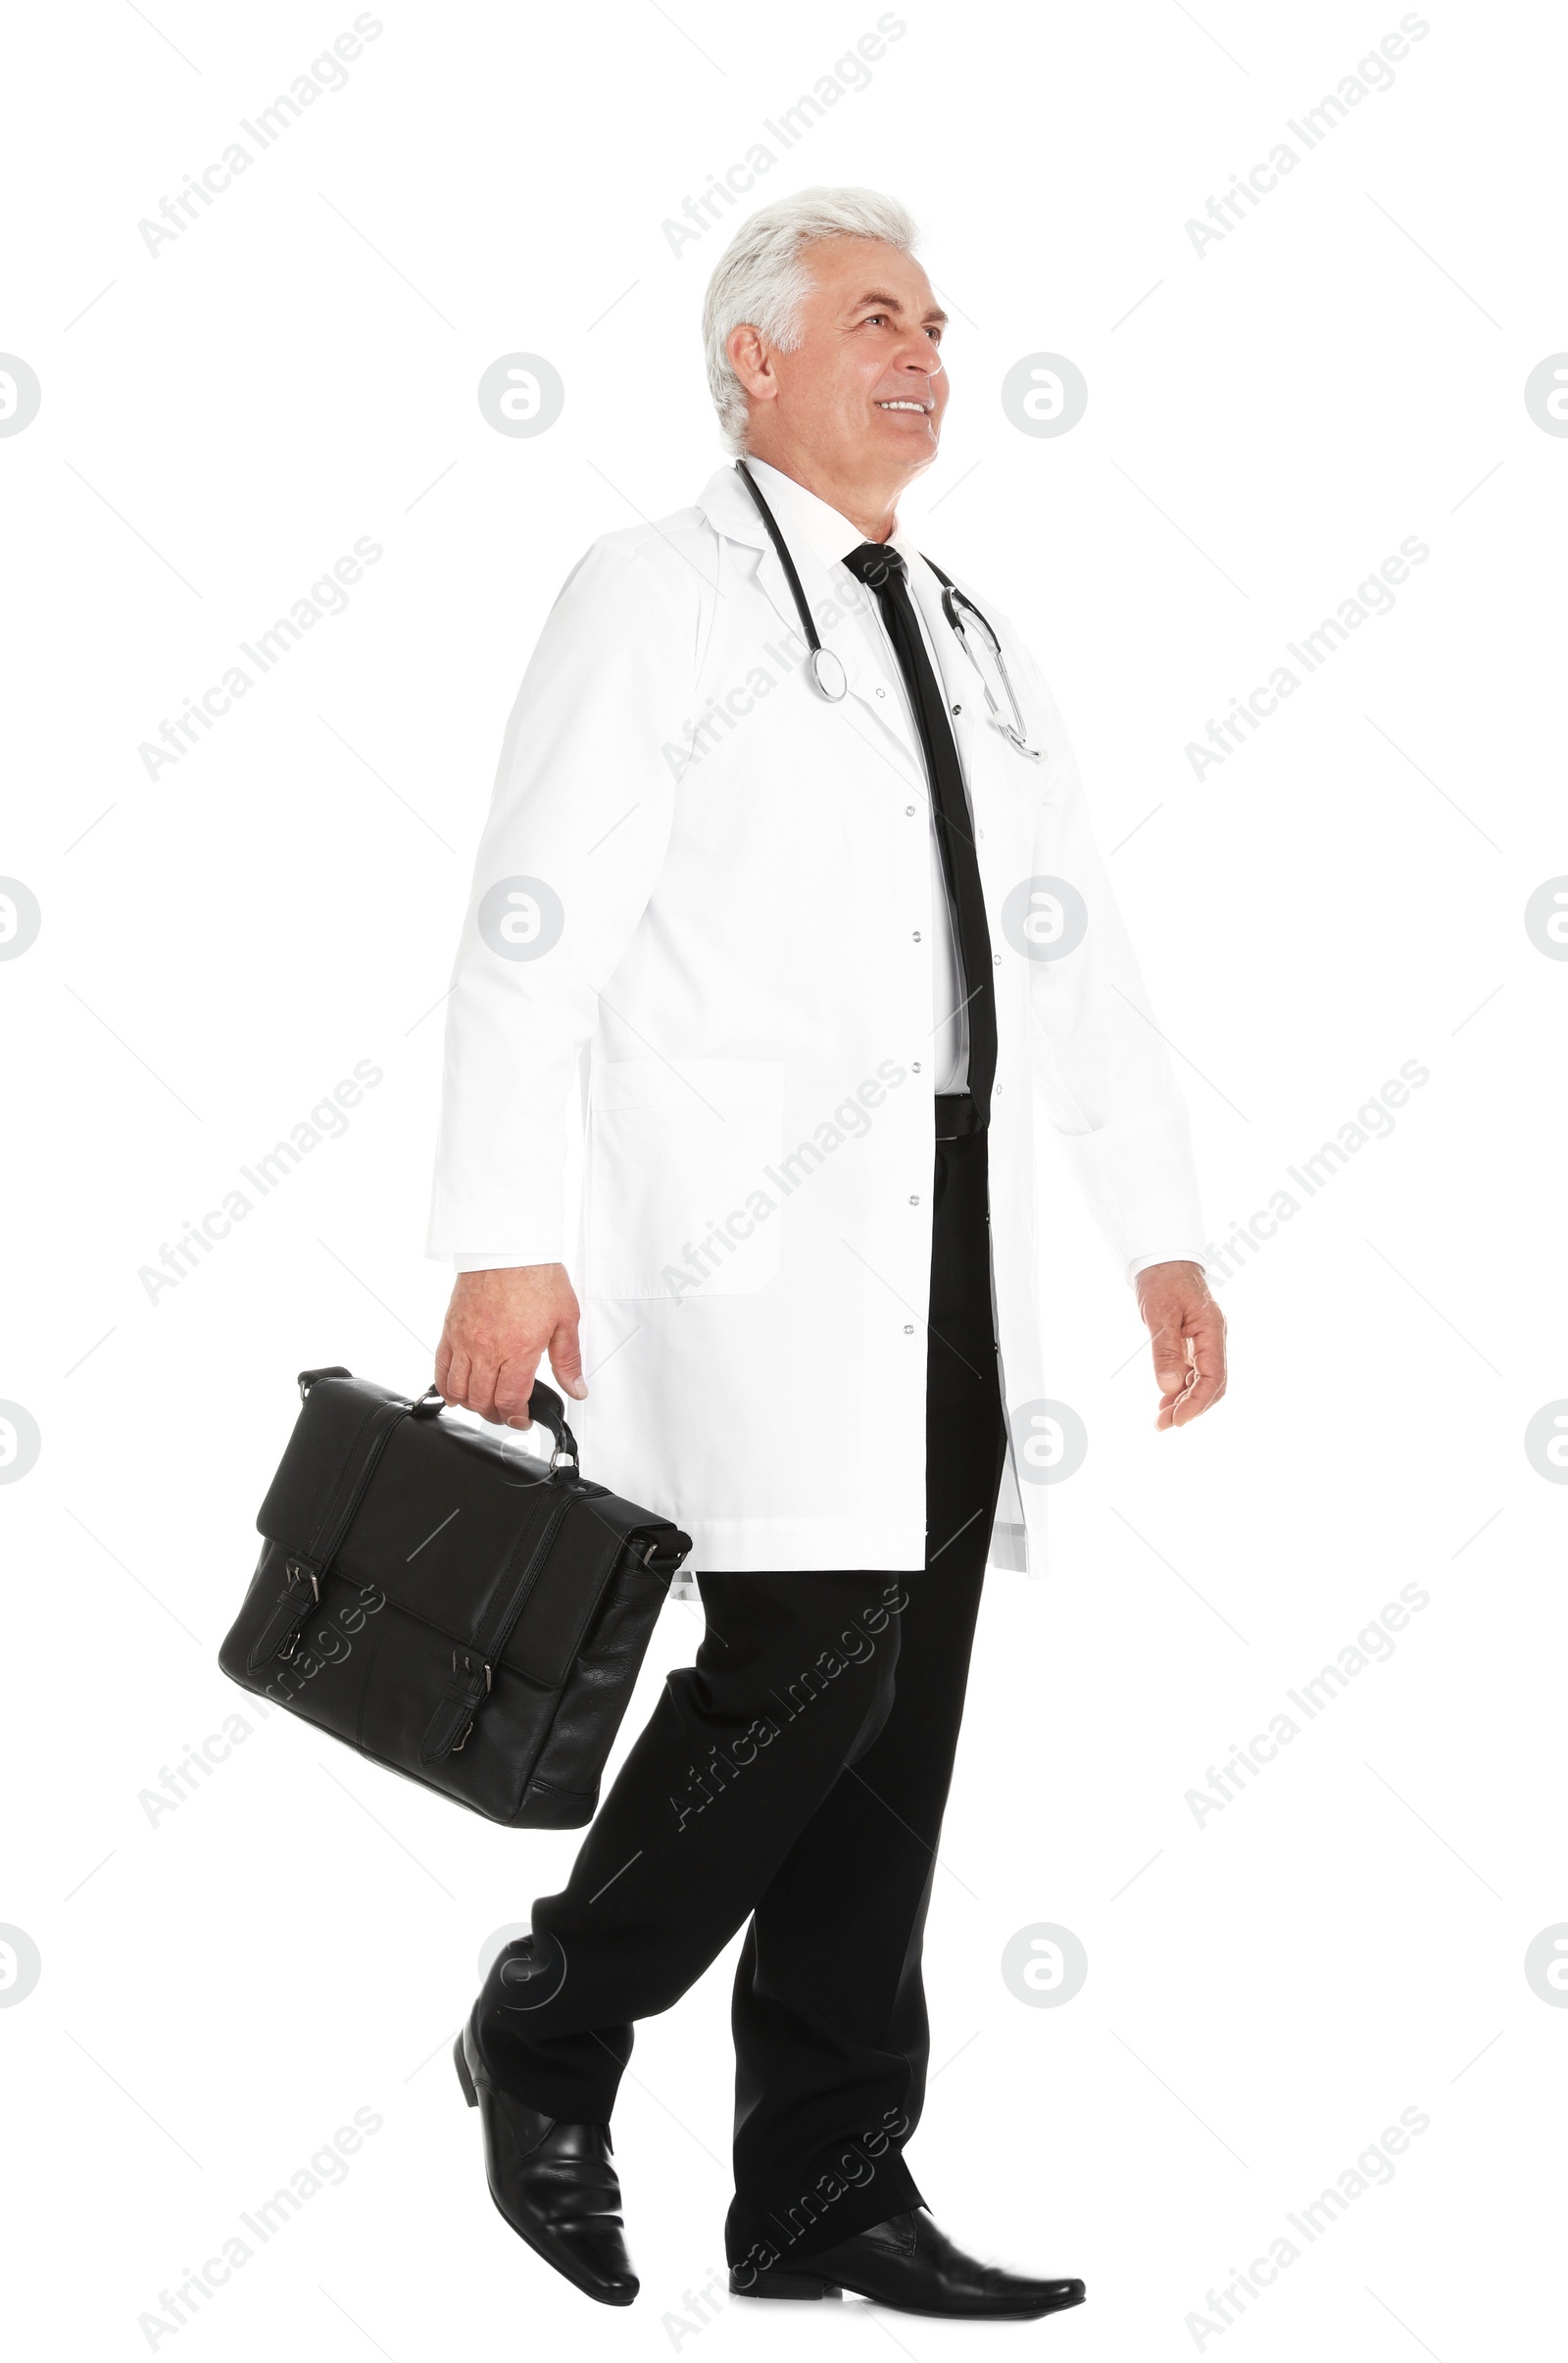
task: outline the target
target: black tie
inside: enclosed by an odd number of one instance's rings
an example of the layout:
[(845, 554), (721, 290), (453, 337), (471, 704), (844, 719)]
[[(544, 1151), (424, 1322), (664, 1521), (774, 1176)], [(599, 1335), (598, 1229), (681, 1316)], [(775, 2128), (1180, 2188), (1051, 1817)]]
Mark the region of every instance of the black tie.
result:
[(846, 555), (843, 564), (875, 593), (906, 684), (924, 753), (947, 889), (955, 924), (969, 1029), (968, 1084), (979, 1128), (987, 1126), (997, 1054), (991, 945), (965, 790), (942, 688), (932, 666), (906, 582), (903, 555), (889, 546), (865, 542)]

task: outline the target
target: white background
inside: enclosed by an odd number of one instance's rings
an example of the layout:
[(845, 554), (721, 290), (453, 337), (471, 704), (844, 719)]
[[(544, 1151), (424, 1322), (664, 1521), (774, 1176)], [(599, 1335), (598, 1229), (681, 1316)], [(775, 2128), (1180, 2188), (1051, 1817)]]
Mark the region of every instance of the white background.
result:
[[(1568, 340), (1562, 304), (1561, 21), (1544, 7), (1426, 8), (1427, 37), (1225, 237), (1197, 253), (1185, 226), (1398, 25), (1398, 1), (1278, 11), (1151, 0), (1096, 11), (899, 4), (904, 35), (787, 154), (763, 131), (875, 24), (863, 8), (378, 6), (381, 36), (156, 258), (137, 228), (349, 26), (354, 8), (90, 4), (13, 24), (0, 157), (11, 251), (0, 342), (38, 373), (39, 416), (0, 448), (10, 697), (0, 865), (39, 899), (39, 940), (0, 971), (10, 1115), (1, 1392), (39, 1423), (37, 1466), (3, 1488), (7, 1836), (0, 1916), (40, 1947), (37, 1988), (1, 2015), (8, 2332), (20, 2354), (323, 2356), (778, 2350), (797, 2341), (1117, 2357), (1540, 2354), (1559, 2313), (1564, 2013), (1526, 1983), (1526, 1945), (1568, 1915), (1560, 1821), (1563, 1493), (1526, 1459), (1525, 1423), (1561, 1395), (1562, 965), (1527, 938), (1526, 899), (1567, 866), (1561, 781), (1562, 521), (1568, 447), (1527, 415), (1525, 377)], [(885, 187), (913, 207), (953, 323), (944, 458), (907, 505), (930, 554), (990, 591), (1026, 630), (1061, 704), (1191, 1108), (1216, 1243), (1409, 1059), (1431, 1080), (1224, 1288), (1236, 1370), (1228, 1401), (1195, 1431), (1159, 1436), (1132, 1301), (1084, 1215), (1064, 1220), (1054, 1270), (1060, 1360), (1091, 1452), (1057, 1499), (1052, 1576), (991, 1579), (927, 1945), (935, 2079), (910, 2161), (941, 2220), (987, 2253), (1089, 2281), (1087, 2308), (1028, 2331), (713, 2302), (701, 2323), (689, 2300), (721, 2265), (729, 2125), (728, 1959), (640, 2037), (614, 2126), (642, 2297), (624, 2316), (592, 2307), (529, 2256), (493, 2212), (445, 2049), (474, 1989), (480, 1943), (564, 1881), (577, 1839), (492, 1829), (276, 1716), (264, 1726), (215, 1663), (256, 1554), (253, 1515), (295, 1413), (294, 1371), (336, 1360), (409, 1390), (425, 1382), (447, 1279), (421, 1256), (445, 987), (504, 718), (548, 602), (592, 536), (689, 503), (721, 456), (700, 366), (699, 307), (725, 226), (673, 251), (662, 224), (763, 137), (779, 158), (751, 202), (818, 181)], [(351, 598), (154, 780), (136, 751), (363, 535), (384, 550)], [(362, 1059), (383, 1070), (348, 1125), (156, 1303), (137, 1275)], [(1243, 748), (1198, 780), (1184, 750), (1412, 534), (1431, 557)], [(1239, 1797), (1199, 1824), (1186, 1797), (1409, 1583), (1429, 1603)], [(176, 2331), (137, 2324), (362, 2107), (384, 2120), (349, 2166)], [(1430, 2128), (1226, 2329), (1187, 2321), (1408, 2107)], [(547, 435), (508, 440), (479, 415), (480, 371), (518, 349), (553, 360), (567, 399)], [(1069, 435), (1026, 437), (1002, 412), (1004, 371), (1037, 351), (1074, 359), (1091, 400)], [(1042, 1922), (1078, 1935), (1090, 1976), (1070, 2003), (1030, 2008), (1002, 1979), (1006, 1941)], [(141, 1794), (238, 1710), (256, 1727), (183, 1803), (152, 1820)], [(673, 1602), (657, 1632), (622, 1745), (700, 1628)]]

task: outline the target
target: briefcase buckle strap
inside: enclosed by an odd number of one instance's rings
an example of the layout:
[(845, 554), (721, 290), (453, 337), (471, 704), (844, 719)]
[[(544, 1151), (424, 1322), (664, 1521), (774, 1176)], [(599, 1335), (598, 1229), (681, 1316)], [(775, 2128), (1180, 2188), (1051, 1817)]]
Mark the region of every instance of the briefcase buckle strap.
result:
[(320, 1576), (306, 1560), (292, 1557), (285, 1560), (286, 1582), (251, 1650), (249, 1660), (252, 1671), (272, 1657), (287, 1663), (295, 1656), (304, 1625), (320, 1599)]
[[(320, 1600), (320, 1579), (317, 1572), (299, 1560), (290, 1560), (286, 1563), (288, 1587), (281, 1599), (289, 1602), (291, 1592), (294, 1597), (291, 1603), (297, 1611), (297, 1621), (275, 1655), (284, 1662), (290, 1662), (296, 1653), (306, 1620)], [(310, 1590), (310, 1599), (306, 1598), (306, 1586)]]
[(472, 1731), (479, 1710), (492, 1688), (492, 1665), (483, 1659), (476, 1665), (471, 1655), (453, 1650), (452, 1677), (438, 1702), (420, 1748), (421, 1760), (432, 1763), (463, 1750)]
[[(461, 1735), (453, 1744), (451, 1752), (455, 1754), (462, 1752), (473, 1729), (474, 1715), (470, 1714)], [(489, 1694), (493, 1687), (492, 1668), (487, 1661), (482, 1667), (485, 1696)], [(471, 1659), (466, 1654), (464, 1658), (464, 1669), (471, 1676), (473, 1671)], [(452, 1657), (453, 1672), (456, 1677), (458, 1670), (458, 1652), (454, 1649)]]

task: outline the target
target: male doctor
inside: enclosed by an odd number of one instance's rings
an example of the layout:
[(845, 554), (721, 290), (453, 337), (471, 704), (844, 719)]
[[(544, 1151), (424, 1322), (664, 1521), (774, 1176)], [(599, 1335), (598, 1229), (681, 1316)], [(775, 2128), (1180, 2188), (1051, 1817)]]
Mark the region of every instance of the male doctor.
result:
[(766, 208), (744, 223), (715, 270), (704, 308), (709, 382), (732, 453), (690, 509), (594, 541), (547, 617), (508, 731), (451, 996), (430, 1249), (458, 1269), (434, 1373), (447, 1403), (521, 1427), (541, 1355), (571, 1398), (594, 1473), (689, 1531), (706, 1624), (694, 1665), (674, 1671), (585, 1838), (569, 1879), (494, 1964), (461, 2040), (480, 2106), (491, 2194), (518, 2236), (592, 2298), (620, 2305), (636, 2296), (608, 2125), (638, 2019), (670, 2006), (744, 1927), (732, 2003), (738, 2091), (726, 2246), (735, 2295), (814, 2300), (847, 2289), (911, 2313), (1019, 2320), (1081, 2302), (1082, 2281), (1018, 2273), (966, 2254), (932, 2219), (904, 2154), (922, 2108), (929, 2046), (920, 1952), (985, 1565), (1038, 1565), (1050, 1429), (1040, 1318), (1042, 1132), (1064, 1140), (1152, 1335), (1160, 1427), (1185, 1425), (1224, 1392), (1223, 1318), (1207, 1292), (1185, 1112), (1093, 843), (1063, 725), (1028, 652), (988, 598), (957, 603), (897, 524), (903, 490), (935, 460), (949, 390), (937, 306), (903, 207), (870, 191), (814, 189)]

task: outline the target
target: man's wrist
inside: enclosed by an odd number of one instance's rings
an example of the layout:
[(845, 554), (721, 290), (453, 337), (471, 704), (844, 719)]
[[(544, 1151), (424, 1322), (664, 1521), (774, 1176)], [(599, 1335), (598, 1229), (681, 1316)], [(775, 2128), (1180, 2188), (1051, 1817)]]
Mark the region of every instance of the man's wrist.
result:
[(1135, 1286), (1140, 1275), (1149, 1270), (1162, 1265), (1180, 1263), (1201, 1275), (1206, 1274), (1206, 1266), (1200, 1258), (1186, 1256), (1151, 1255), (1136, 1259), (1128, 1267), (1127, 1276), (1130, 1284)]

